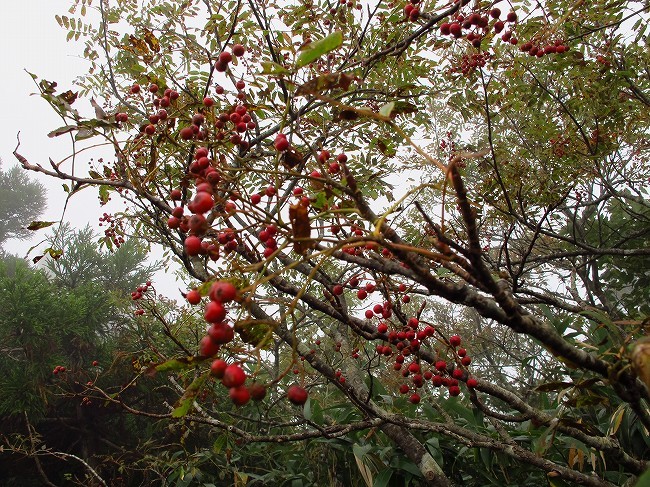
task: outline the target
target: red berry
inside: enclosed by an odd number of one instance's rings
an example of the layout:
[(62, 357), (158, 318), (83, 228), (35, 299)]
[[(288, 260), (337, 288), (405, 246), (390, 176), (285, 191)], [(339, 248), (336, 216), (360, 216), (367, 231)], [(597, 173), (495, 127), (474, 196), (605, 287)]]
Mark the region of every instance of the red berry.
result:
[(214, 100), (210, 97), (205, 97), (203, 100), (203, 102), (204, 106), (208, 107), (208, 108), (213, 106), (214, 104)]
[(203, 356), (210, 357), (218, 353), (220, 346), (211, 339), (210, 336), (206, 335), (201, 340), (199, 346), (199, 353)]
[(229, 388), (234, 387), (238, 387), (243, 385), (246, 379), (246, 374), (240, 366), (236, 364), (232, 364), (227, 366), (224, 372), (222, 380), (223, 385)]
[(287, 392), (287, 396), (290, 402), (296, 405), (303, 405), (307, 401), (308, 395), (307, 391), (301, 387), (297, 385), (292, 385)]
[(238, 80), (235, 85), (238, 90), (243, 90), (245, 86), (245, 82), (242, 80)]
[(415, 393), (410, 396), (409, 401), (413, 404), (417, 404), (420, 402), (421, 398), (419, 394)]
[(240, 386), (238, 387), (233, 387), (229, 389), (229, 395), (233, 403), (238, 406), (242, 406), (246, 404), (250, 399), (250, 393), (245, 386)]
[(201, 300), (201, 296), (200, 293), (196, 290), (191, 290), (186, 294), (186, 298), (189, 303), (193, 305), (199, 304)]
[(462, 365), (467, 366), (469, 366), (471, 362), (471, 358), (468, 356), (463, 356), (461, 360)]
[(380, 323), (377, 327), (378, 334), (379, 333), (385, 334), (388, 330), (388, 326), (384, 323)]
[(415, 330), (416, 329), (417, 329), (419, 324), (419, 320), (417, 318), (413, 317), (412, 317), (408, 319), (407, 326)]
[(210, 370), (211, 370), (211, 374), (220, 379), (222, 378), (226, 369), (228, 365), (224, 360), (220, 359), (217, 359), (212, 362)]
[(452, 396), (458, 396), (460, 393), (461, 392), (459, 387), (457, 386), (450, 386), (449, 389), (449, 395)]
[(152, 135), (154, 134), (156, 129), (154, 125), (153, 124), (149, 124), (145, 127), (144, 132), (148, 135)]
[(274, 143), (274, 146), (276, 150), (280, 152), (285, 151), (289, 148), (290, 145), (288, 140), (285, 138), (277, 138)]
[(500, 9), (496, 8), (493, 8), (490, 12), (490, 16), (495, 19), (497, 19), (500, 17), (501, 13)]
[(232, 55), (230, 52), (224, 51), (220, 53), (219, 58), (219, 62), (226, 64), (230, 63), (232, 60)]
[(231, 342), (234, 338), (234, 329), (227, 324), (223, 322), (213, 323), (209, 329), (208, 334), (214, 342), (221, 345)]
[(136, 94), (139, 93), (141, 88), (139, 84), (133, 84), (131, 87), (130, 91), (132, 94)]
[(205, 120), (205, 118), (203, 114), (199, 113), (193, 115), (192, 120), (193, 125), (199, 126), (203, 124)]
[(507, 18), (506, 18), (508, 22), (516, 22), (517, 18), (517, 14), (516, 13), (511, 11), (507, 14)]
[(240, 57), (244, 55), (246, 51), (246, 48), (241, 44), (234, 44), (232, 48), (232, 52), (235, 56)]
[(201, 239), (195, 235), (191, 235), (186, 238), (184, 243), (185, 249), (188, 255), (193, 256), (198, 255), (201, 250)]
[(477, 380), (474, 378), (469, 378), (467, 381), (467, 386), (471, 388), (475, 388), (478, 384)]
[(237, 289), (232, 283), (225, 281), (217, 281), (212, 284), (209, 294), (210, 299), (214, 301), (222, 302), (226, 303), (232, 301), (236, 298), (237, 294)]
[(192, 202), (193, 206), (193, 213), (202, 214), (208, 212), (214, 205), (214, 200), (212, 195), (206, 192), (198, 192)]
[(266, 394), (266, 389), (263, 385), (259, 384), (252, 384), (249, 388), (250, 395), (252, 399), (256, 401), (260, 401), (263, 400)]
[(225, 319), (227, 312), (221, 303), (216, 301), (211, 301), (206, 304), (204, 312), (204, 318), (207, 322), (211, 323), (215, 323), (223, 321)]
[(449, 341), (451, 346), (456, 347), (457, 347), (461, 344), (461, 340), (460, 336), (456, 335), (454, 335), (450, 337)]
[(456, 38), (460, 38), (462, 35), (462, 28), (459, 22), (454, 22), (450, 25), (449, 30), (451, 35), (452, 35)]
[(149, 86), (148, 90), (152, 93), (156, 93), (159, 89), (158, 85), (154, 83), (153, 83)]
[(181, 129), (179, 133), (180, 137), (184, 140), (188, 140), (194, 137), (194, 132), (193, 127), (189, 126), (182, 129)]

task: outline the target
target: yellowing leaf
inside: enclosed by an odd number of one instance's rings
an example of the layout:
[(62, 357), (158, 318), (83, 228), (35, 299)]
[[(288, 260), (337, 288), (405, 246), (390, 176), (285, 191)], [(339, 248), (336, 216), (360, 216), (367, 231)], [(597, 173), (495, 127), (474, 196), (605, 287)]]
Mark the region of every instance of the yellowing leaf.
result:
[(29, 230), (35, 231), (48, 227), (58, 222), (52, 221), (32, 221), (27, 227), (28, 231)]
[(160, 50), (160, 44), (158, 40), (155, 36), (150, 30), (146, 29), (145, 28), (144, 39), (144, 40), (152, 51), (157, 52), (161, 51)]

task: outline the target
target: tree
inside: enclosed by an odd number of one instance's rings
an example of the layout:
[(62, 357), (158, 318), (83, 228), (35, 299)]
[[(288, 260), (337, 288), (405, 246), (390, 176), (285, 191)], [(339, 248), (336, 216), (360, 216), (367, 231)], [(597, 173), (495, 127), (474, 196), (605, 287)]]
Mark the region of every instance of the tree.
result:
[[(0, 386), (3, 392), (0, 398), (0, 435), (3, 453), (0, 457), (0, 482), (4, 485), (41, 485), (51, 482), (62, 482), (66, 475), (75, 476), (83, 483), (99, 475), (93, 468), (97, 458), (108, 459), (121, 452), (114, 447), (116, 441), (136, 451), (140, 439), (136, 433), (145, 427), (136, 420), (126, 424), (119, 409), (107, 407), (99, 401), (93, 401), (91, 386), (95, 381), (119, 384), (129, 380), (132, 369), (131, 357), (141, 349), (141, 344), (131, 334), (132, 316), (125, 314), (131, 300), (124, 292), (120, 296), (97, 280), (89, 279), (70, 287), (61, 284), (69, 281), (64, 274), (52, 279), (41, 271), (30, 269), (25, 261), (8, 259), (0, 262), (0, 296), (5, 304), (0, 313)], [(133, 387), (129, 394), (141, 395), (142, 389)], [(153, 397), (157, 397), (155, 391), (146, 391)]]
[(27, 227), (42, 214), (46, 206), (44, 186), (40, 183), (29, 179), (27, 172), (19, 166), (15, 166), (5, 171), (0, 169), (0, 210), (4, 216), (0, 224), (0, 245), (12, 238), (24, 239), (30, 236), (31, 231)]
[[(236, 482), (294, 478), (291, 445), (280, 451), (287, 467), (256, 461), (263, 445), (300, 441), (323, 447), (325, 458), (333, 458), (339, 441), (348, 442), (364, 483), (382, 485), (399, 476), (422, 485), (531, 485), (540, 483), (608, 486), (634, 482), (648, 467), (647, 432), (650, 428), (647, 308), (637, 296), (647, 296), (649, 91), (646, 6), (628, 0), (595, 7), (573, 2), (433, 2), (423, 3), (236, 2), (197, 1), (101, 4), (95, 22), (84, 3), (75, 2), (70, 15), (56, 18), (71, 38), (83, 38), (90, 71), (78, 80), (78, 92), (57, 93), (54, 83), (34, 77), (40, 93), (66, 122), (51, 135), (72, 133), (78, 142), (92, 137), (112, 145), (115, 160), (101, 159), (84, 175), (31, 162), (24, 152), (14, 152), (24, 168), (70, 181), (69, 194), (94, 185), (105, 203), (111, 194), (124, 198), (129, 208), (110, 216), (112, 237), (127, 233), (161, 245), (183, 265), (191, 281), (186, 298), (210, 332), (183, 327), (184, 314), (141, 294), (134, 296), (142, 322), (151, 331), (150, 350), (142, 352), (142, 374), (168, 378), (175, 406), (133, 407), (97, 386), (93, 393), (138, 415), (188, 424), (195, 438), (216, 438), (213, 453), (197, 440), (179, 466), (173, 454), (151, 461), (162, 474), (184, 486), (193, 479), (216, 479), (214, 463), (228, 470)], [(332, 479), (313, 458), (312, 476), (299, 481), (320, 485)], [(77, 96), (90, 96), (95, 115), (87, 117), (72, 107)], [(248, 400), (264, 391), (267, 396), (257, 404)]]
[(124, 242), (112, 252), (102, 251), (98, 248), (98, 239), (93, 230), (88, 226), (77, 230), (67, 223), (57, 229), (55, 233), (50, 236), (49, 248), (58, 250), (62, 253), (55, 258), (47, 260), (47, 267), (52, 274), (55, 283), (68, 288), (73, 288), (93, 282), (101, 284), (105, 289), (117, 292), (122, 295), (130, 293), (150, 279), (153, 274), (160, 268), (158, 264), (144, 264), (148, 256), (147, 252), (135, 239)]

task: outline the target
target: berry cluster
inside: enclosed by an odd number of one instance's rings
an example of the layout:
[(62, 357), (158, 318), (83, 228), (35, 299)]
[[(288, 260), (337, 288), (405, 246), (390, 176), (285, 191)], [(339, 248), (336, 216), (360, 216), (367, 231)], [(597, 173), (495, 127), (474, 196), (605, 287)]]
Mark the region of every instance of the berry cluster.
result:
[(532, 57), (541, 57), (552, 54), (561, 54), (569, 50), (569, 46), (565, 44), (563, 40), (556, 40), (552, 42), (548, 42), (544, 47), (538, 42), (526, 42), (519, 48), (523, 52), (527, 52)]
[[(133, 301), (140, 301), (149, 290), (152, 284), (150, 280), (144, 285), (139, 286), (136, 290), (131, 292), (131, 297)], [(134, 311), (135, 316), (142, 316), (145, 312), (143, 308), (139, 308)]]
[(52, 373), (55, 375), (57, 375), (60, 373), (66, 372), (66, 370), (67, 370), (65, 366), (58, 365), (53, 369)]
[(459, 72), (466, 76), (470, 75), (474, 71), (478, 68), (482, 68), (489, 61), (491, 57), (490, 53), (483, 51), (479, 51), (481, 52), (476, 52), (469, 55), (466, 54), (462, 56), (460, 62), (455, 66), (450, 69), (451, 72)]
[(241, 44), (234, 44), (231, 52), (225, 51), (221, 52), (217, 61), (216, 61), (214, 66), (216, 71), (221, 72), (225, 72), (228, 68), (229, 63), (233, 61), (233, 56), (240, 57), (244, 55), (246, 51), (246, 47)]
[[(206, 357), (212, 357), (219, 353), (221, 346), (234, 341), (234, 327), (226, 321), (227, 317), (226, 305), (238, 299), (238, 290), (232, 283), (225, 281), (216, 281), (211, 286), (208, 295), (209, 300), (204, 307), (204, 318), (210, 325), (206, 334), (201, 340), (199, 346), (200, 355)], [(236, 363), (229, 364), (220, 357), (212, 361), (210, 369), (211, 375), (220, 380), (223, 386), (229, 389), (229, 395), (233, 403), (238, 406), (242, 406), (251, 400), (261, 401), (265, 397), (266, 389), (263, 385), (255, 383), (249, 386), (244, 385), (248, 377), (241, 365)], [(299, 386), (295, 385), (290, 387), (287, 393), (290, 401), (295, 404), (304, 404), (307, 398), (307, 392)], [(200, 292), (196, 289), (188, 291), (185, 296), (188, 302), (193, 305), (199, 304), (202, 300)]]
[(99, 226), (104, 226), (106, 223), (109, 227), (104, 230), (104, 241), (112, 243), (115, 247), (119, 249), (121, 245), (125, 243), (124, 234), (124, 224), (122, 220), (116, 219), (111, 215), (107, 213), (104, 213), (99, 219)]
[(403, 10), (405, 15), (406, 19), (412, 22), (416, 22), (420, 16), (420, 10), (418, 6), (417, 6), (420, 2), (420, 0), (410, 0), (405, 6)]
[[(430, 381), (434, 387), (446, 386), (450, 396), (458, 396), (460, 392), (459, 381), (465, 381), (468, 387), (476, 387), (477, 383), (476, 379), (469, 377), (466, 367), (470, 365), (471, 359), (464, 348), (458, 348), (461, 344), (461, 338), (457, 335), (451, 336), (448, 341), (448, 347), (454, 355), (454, 360), (462, 367), (457, 367), (440, 358), (434, 363), (433, 369), (423, 369), (422, 363), (419, 359), (418, 353), (422, 345), (435, 335), (436, 331), (434, 327), (428, 325), (422, 329), (418, 330), (420, 324), (417, 318), (411, 317), (404, 328), (388, 332), (388, 323), (382, 322), (377, 327), (377, 333), (383, 336), (388, 343), (378, 344), (376, 350), (378, 354), (388, 357), (394, 357), (393, 369), (400, 372), (404, 378), (411, 377), (410, 383), (401, 384), (399, 390), (401, 394), (407, 394), (412, 391), (409, 401), (415, 404), (419, 403), (421, 398), (418, 389), (423, 388), (426, 382)], [(406, 358), (411, 356), (415, 358), (406, 365)]]
[[(480, 48), (482, 40), (489, 31), (490, 27), (490, 19), (494, 20), (492, 27), (495, 34), (501, 33), (507, 24), (500, 20), (501, 12), (497, 7), (489, 11), (489, 15), (482, 15), (478, 12), (474, 12), (466, 16), (461, 13), (457, 13), (451, 21), (440, 24), (440, 31), (442, 35), (449, 36), (458, 39), (465, 35), (467, 40), (476, 48)], [(513, 45), (517, 44), (518, 40), (512, 36), (512, 31), (506, 31), (501, 38), (504, 42), (508, 42)], [(515, 12), (509, 12), (506, 17), (506, 22), (513, 25), (517, 20), (517, 16)]]

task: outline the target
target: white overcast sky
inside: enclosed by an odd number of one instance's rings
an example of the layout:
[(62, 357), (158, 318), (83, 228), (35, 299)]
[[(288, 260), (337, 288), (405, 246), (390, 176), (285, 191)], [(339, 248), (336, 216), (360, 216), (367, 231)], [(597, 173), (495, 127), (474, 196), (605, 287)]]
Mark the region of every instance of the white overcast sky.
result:
[[(13, 155), (19, 130), (21, 142), (19, 152), (31, 162), (49, 166), (49, 158), (58, 161), (70, 154), (70, 141), (67, 136), (51, 139), (46, 136), (52, 130), (63, 125), (62, 121), (42, 98), (33, 94), (38, 90), (26, 70), (50, 81), (57, 81), (59, 92), (74, 88), (72, 83), (77, 74), (87, 71), (87, 64), (81, 55), (83, 47), (83, 42), (65, 42), (66, 31), (60, 28), (55, 19), (55, 14), (64, 15), (72, 4), (72, 0), (22, 0), (14, 2), (3, 1), (3, 10), (0, 22), (0, 58), (2, 62), (2, 75), (0, 79), (0, 102), (2, 107), (0, 114), (0, 158), (5, 169), (17, 164)], [(90, 188), (72, 197), (64, 218), (80, 228), (89, 223), (99, 230), (98, 219), (106, 209), (99, 207), (96, 191)], [(47, 189), (48, 208), (40, 219), (49, 221), (58, 221), (61, 217), (65, 197), (60, 180), (32, 174), (33, 178), (42, 182)], [(173, 298), (181, 298), (178, 289), (184, 287), (168, 274), (161, 274), (155, 278), (157, 291)], [(5, 250), (24, 257), (29, 248), (43, 239), (48, 230), (41, 230), (29, 241), (10, 241)], [(74, 107), (86, 113), (91, 109), (87, 100), (79, 100)], [(85, 165), (88, 159), (84, 158), (78, 161)], [(30, 259), (39, 253), (35, 251), (30, 254)]]
[[(0, 53), (3, 67), (0, 79), (0, 90), (3, 108), (0, 117), (2, 128), (0, 132), (0, 156), (6, 169), (18, 163), (13, 155), (19, 130), (21, 143), (19, 152), (31, 162), (49, 166), (49, 158), (57, 161), (70, 154), (70, 140), (64, 136), (53, 140), (47, 137), (48, 132), (62, 125), (62, 121), (44, 100), (33, 94), (38, 91), (27, 71), (51, 81), (57, 81), (62, 92), (72, 87), (74, 76), (86, 69), (86, 61), (78, 55), (81, 45), (65, 41), (66, 32), (60, 28), (54, 18), (55, 14), (66, 13), (70, 0), (22, 0), (18, 2), (6, 2), (3, 6), (2, 27), (0, 31)], [(99, 216), (96, 195), (89, 190), (87, 194), (79, 193), (77, 202), (73, 199), (67, 217), (79, 227), (88, 222), (96, 223)], [(33, 178), (37, 179), (48, 188), (48, 209), (41, 219), (54, 221), (60, 218), (65, 196), (62, 187), (63, 181), (29, 173)], [(11, 242), (10, 251), (23, 255), (30, 245), (26, 242)], [(45, 234), (41, 232), (36, 233), (39, 237)]]

